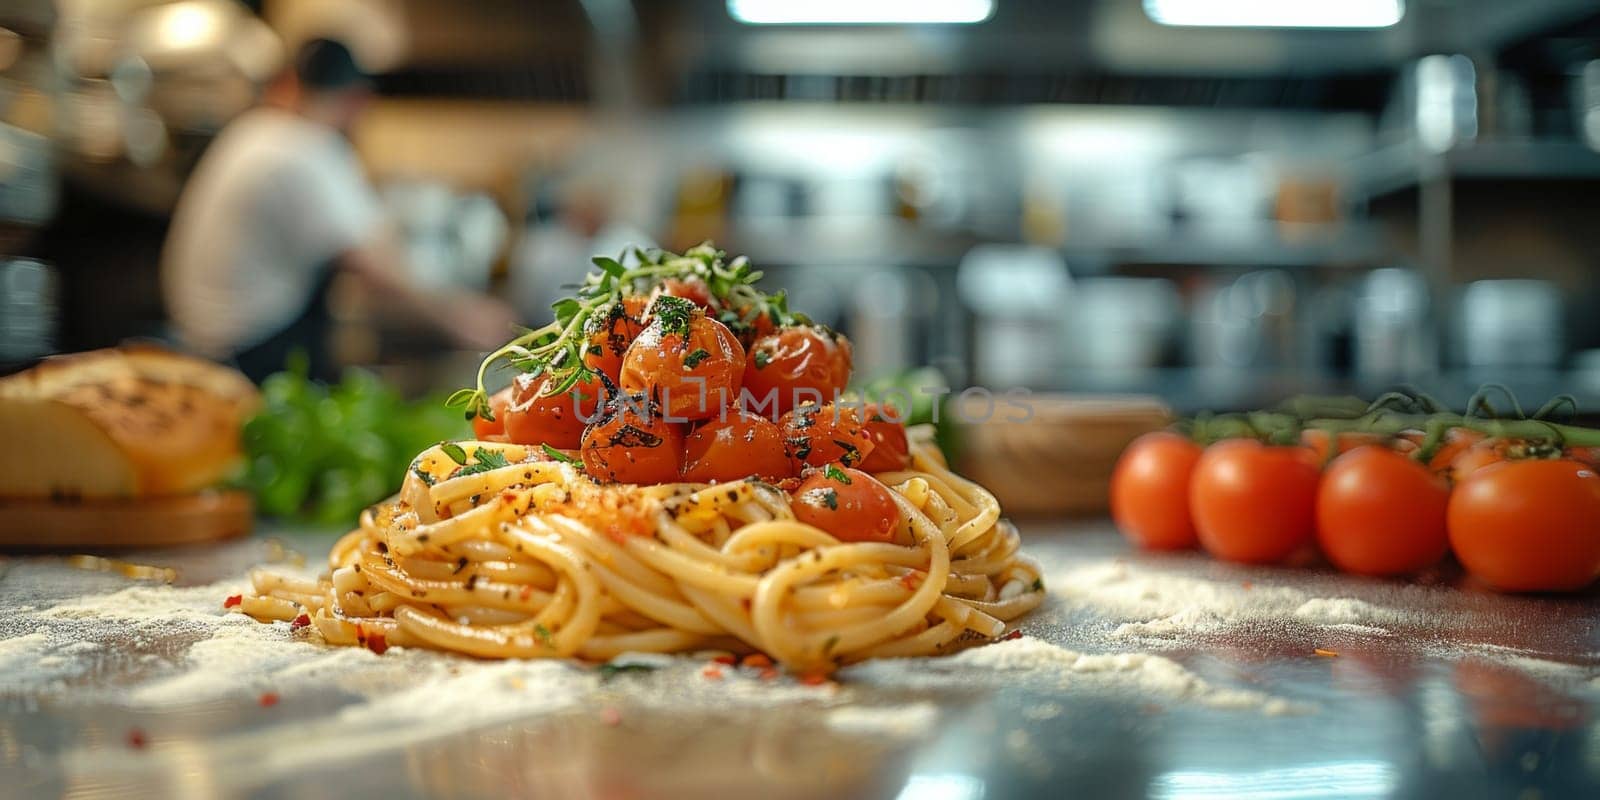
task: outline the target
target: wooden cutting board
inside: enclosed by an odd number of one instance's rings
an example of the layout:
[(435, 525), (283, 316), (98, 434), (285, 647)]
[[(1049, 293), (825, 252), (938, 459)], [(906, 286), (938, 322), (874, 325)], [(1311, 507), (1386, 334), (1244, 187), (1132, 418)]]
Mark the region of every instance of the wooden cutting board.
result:
[(962, 426), (960, 468), (965, 476), (982, 484), (998, 498), (1005, 513), (1012, 515), (1098, 514), (1107, 511), (1110, 476), (1123, 449), (1139, 435), (1166, 427), (1173, 421), (1171, 410), (1155, 397), (1054, 394), (1033, 394), (1026, 398), (1034, 414), (1026, 422), (1008, 422), (1001, 415), (990, 421)]
[(134, 501), (107, 501), (64, 503), (45, 500), (0, 498), (0, 550), (93, 550), (150, 548), (218, 541), (249, 534), (255, 517), (251, 495), (234, 490)]

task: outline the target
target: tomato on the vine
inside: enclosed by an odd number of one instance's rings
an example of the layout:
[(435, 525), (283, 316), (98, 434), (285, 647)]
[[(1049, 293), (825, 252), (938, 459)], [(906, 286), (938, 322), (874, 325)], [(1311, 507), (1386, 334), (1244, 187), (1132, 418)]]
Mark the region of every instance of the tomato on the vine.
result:
[(1457, 485), (1448, 503), (1448, 533), (1456, 556), (1471, 574), (1489, 586), (1506, 591), (1567, 591), (1581, 589), (1600, 576), (1600, 476), (1589, 466), (1569, 460), (1533, 460), (1496, 463), (1471, 473)]
[(859, 470), (830, 464), (806, 477), (794, 491), (792, 508), (797, 520), (822, 529), (841, 541), (852, 542), (883, 542), (892, 540), (900, 516), (888, 488), (868, 474)]
[(1364, 575), (1389, 576), (1415, 572), (1437, 563), (1447, 552), (1446, 509), (1449, 497), (1448, 483), (1416, 460), (1381, 446), (1361, 446), (1336, 458), (1323, 475), (1316, 497), (1317, 540), (1324, 555), (1341, 570)]
[(1312, 541), (1315, 522), (1314, 504), (1320, 475), (1314, 454), (1305, 447), (1268, 446), (1253, 440), (1226, 440), (1207, 447), (1196, 464), (1190, 486), (1190, 506), (1199, 542), (1209, 553), (1226, 560), (1250, 563), (1269, 563), (1282, 561)]
[(1123, 535), (1136, 545), (1151, 549), (1178, 549), (1196, 546), (1197, 538), (1190, 512), (1190, 483), (1194, 468), (1202, 453), (1200, 446), (1188, 438), (1172, 432), (1146, 433), (1132, 442), (1122, 453), (1113, 471), (1110, 487), (1110, 503), (1113, 520)]

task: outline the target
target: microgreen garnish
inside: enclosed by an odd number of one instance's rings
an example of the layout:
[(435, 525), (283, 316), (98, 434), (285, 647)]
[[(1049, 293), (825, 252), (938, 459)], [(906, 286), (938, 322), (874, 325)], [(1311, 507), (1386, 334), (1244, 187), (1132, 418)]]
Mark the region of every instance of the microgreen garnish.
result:
[[(474, 386), (453, 393), (446, 405), (462, 409), (467, 419), (495, 420), (486, 383), (490, 371), (502, 362), (523, 373), (546, 376), (541, 395), (552, 396), (570, 392), (577, 384), (595, 377), (581, 357), (593, 347), (591, 322), (605, 319), (625, 296), (644, 295), (666, 280), (701, 281), (708, 287), (714, 318), (731, 311), (740, 319), (735, 330), (746, 330), (745, 318), (752, 321), (765, 314), (776, 327), (796, 322), (799, 316), (789, 313), (783, 292), (768, 295), (753, 285), (763, 276), (743, 256), (726, 261), (726, 254), (707, 242), (680, 255), (661, 250), (631, 249), (637, 263), (628, 267), (615, 258), (597, 257), (592, 260), (597, 270), (589, 273), (573, 295), (553, 303), (554, 321), (540, 328), (526, 331), (482, 360)], [(694, 306), (688, 301), (664, 295), (655, 301), (657, 315), (665, 308), (672, 319), (662, 321), (665, 328), (685, 331)]]
[(833, 480), (846, 485), (852, 484), (852, 480), (849, 475), (842, 470), (829, 463), (824, 469), (824, 474), (827, 479)]

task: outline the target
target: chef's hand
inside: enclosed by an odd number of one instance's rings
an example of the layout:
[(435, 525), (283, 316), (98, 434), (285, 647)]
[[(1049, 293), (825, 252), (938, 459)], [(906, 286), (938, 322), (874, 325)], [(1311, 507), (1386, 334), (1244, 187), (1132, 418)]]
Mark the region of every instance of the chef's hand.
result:
[(469, 293), (463, 293), (454, 296), (450, 302), (447, 315), (439, 321), (440, 325), (458, 346), (471, 350), (490, 351), (497, 349), (515, 337), (520, 319), (509, 305), (495, 298), (485, 295)]

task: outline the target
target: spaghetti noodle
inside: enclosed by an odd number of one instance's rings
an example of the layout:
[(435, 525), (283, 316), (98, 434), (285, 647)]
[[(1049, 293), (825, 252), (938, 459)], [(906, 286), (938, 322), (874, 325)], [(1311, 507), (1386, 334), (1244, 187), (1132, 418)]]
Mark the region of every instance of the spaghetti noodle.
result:
[(893, 541), (848, 543), (794, 519), (787, 493), (768, 483), (628, 485), (597, 485), (572, 464), (548, 458), (537, 448), (485, 442), (460, 443), (471, 457), (486, 449), (504, 456), (507, 466), (451, 478), (455, 463), (437, 446), (419, 455), (397, 498), (363, 513), (359, 527), (339, 540), (328, 557), (331, 574), (315, 583), (260, 571), (251, 575), (256, 594), (242, 599), (237, 608), (261, 620), (305, 619), (330, 643), (373, 647), (418, 646), (484, 657), (576, 657), (602, 661), (628, 651), (677, 652), (711, 648), (763, 652), (797, 672), (823, 672), (863, 658), (933, 654), (1002, 635), (1007, 623), (1037, 606), (1045, 596), (1038, 566), (1019, 553), (1019, 536), (989, 492), (951, 472), (926, 428), (912, 428), (910, 468), (875, 476), (891, 488), (900, 517)]

